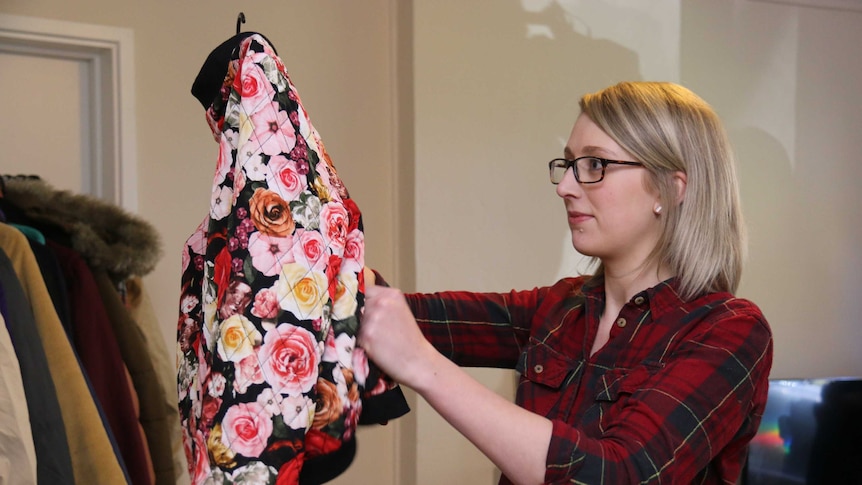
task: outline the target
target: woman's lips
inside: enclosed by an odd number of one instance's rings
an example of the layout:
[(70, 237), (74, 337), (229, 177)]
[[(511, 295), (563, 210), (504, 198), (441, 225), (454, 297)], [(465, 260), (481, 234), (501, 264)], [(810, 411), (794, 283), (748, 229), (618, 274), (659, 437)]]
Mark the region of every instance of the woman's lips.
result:
[(569, 224), (575, 225), (580, 224), (592, 218), (591, 215), (575, 211), (567, 211), (568, 218)]

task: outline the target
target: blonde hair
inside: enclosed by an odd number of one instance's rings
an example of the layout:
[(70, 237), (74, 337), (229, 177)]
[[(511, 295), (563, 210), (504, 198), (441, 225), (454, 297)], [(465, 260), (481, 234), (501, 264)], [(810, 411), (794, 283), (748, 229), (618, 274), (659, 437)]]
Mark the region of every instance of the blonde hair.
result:
[[(682, 298), (691, 299), (708, 292), (726, 291), (734, 294), (739, 284), (745, 250), (745, 238), (734, 159), (726, 133), (718, 116), (706, 102), (689, 90), (676, 84), (663, 82), (623, 82), (584, 96), (580, 100), (580, 110), (622, 147), (644, 164), (650, 175), (648, 180), (659, 193), (663, 210), (661, 236), (650, 257), (668, 268), (679, 278)], [(677, 203), (677, 191), (673, 181), (673, 172), (682, 171), (688, 178), (683, 203)], [(603, 274), (603, 267), (599, 264), (598, 272)]]

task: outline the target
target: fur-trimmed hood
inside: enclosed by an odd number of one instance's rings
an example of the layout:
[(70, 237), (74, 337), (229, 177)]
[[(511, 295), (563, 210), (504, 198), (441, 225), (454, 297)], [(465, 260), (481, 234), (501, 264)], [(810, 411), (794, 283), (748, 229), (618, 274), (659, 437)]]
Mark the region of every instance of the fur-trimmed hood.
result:
[(36, 221), (50, 224), (61, 229), (69, 236), (72, 246), (85, 260), (91, 268), (105, 270), (116, 283), (132, 276), (144, 276), (152, 271), (162, 255), (160, 236), (151, 224), (138, 216), (132, 214), (117, 206), (93, 196), (58, 190), (43, 180), (35, 177), (7, 177), (4, 181), (6, 199), (20, 209), (28, 217)]

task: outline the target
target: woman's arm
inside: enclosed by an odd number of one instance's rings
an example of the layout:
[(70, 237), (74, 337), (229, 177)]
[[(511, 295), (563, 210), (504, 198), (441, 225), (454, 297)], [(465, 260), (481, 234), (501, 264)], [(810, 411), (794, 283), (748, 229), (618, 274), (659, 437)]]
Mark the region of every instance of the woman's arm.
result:
[[(444, 356), (462, 367), (477, 367), (514, 369), (529, 339), (531, 327), (534, 323), (540, 303), (547, 300), (548, 288), (539, 288), (529, 291), (512, 291), (505, 293), (489, 293), (464, 291), (404, 294), (407, 304), (424, 337)], [(388, 286), (378, 274), (366, 268), (365, 273), (366, 287), (379, 282), (382, 286)]]
[(550, 420), (525, 410), (501, 397), (479, 383), (441, 354), (423, 337), (401, 291), (370, 285), (366, 289), (364, 314), (360, 328), (360, 343), (373, 361), (395, 380), (414, 389), (444, 418), (496, 464), (508, 478), (519, 484), (538, 484), (544, 481), (546, 459), (552, 428)]
[[(593, 390), (581, 397), (595, 403), (586, 413), (550, 421), (510, 404), (468, 377), (442, 356), (418, 333), (412, 314), (398, 291), (381, 292), (373, 288), (360, 331), (360, 342), (395, 379), (415, 389), (453, 425), (505, 472), (508, 477), (521, 483), (566, 482), (576, 477), (586, 482), (603, 479), (608, 483), (657, 482), (670, 479), (690, 482), (695, 476), (736, 480), (746, 444), (756, 430), (765, 400), (766, 381), (771, 363), (771, 333), (757, 308), (737, 302), (709, 306), (720, 310), (708, 313), (677, 310), (683, 315), (666, 314), (661, 321), (647, 324), (654, 334), (649, 339), (661, 344), (630, 348), (632, 362), (651, 361), (650, 367), (615, 367), (582, 381)], [(627, 340), (615, 341), (627, 349)]]

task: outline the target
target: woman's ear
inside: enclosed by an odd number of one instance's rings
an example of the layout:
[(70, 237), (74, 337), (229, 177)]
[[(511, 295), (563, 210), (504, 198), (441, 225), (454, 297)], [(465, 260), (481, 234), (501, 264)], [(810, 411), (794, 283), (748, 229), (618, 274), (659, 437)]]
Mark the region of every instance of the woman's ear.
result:
[(679, 171), (675, 171), (672, 176), (672, 182), (676, 189), (676, 204), (678, 205), (682, 203), (684, 199), (687, 185), (687, 176), (685, 172)]

